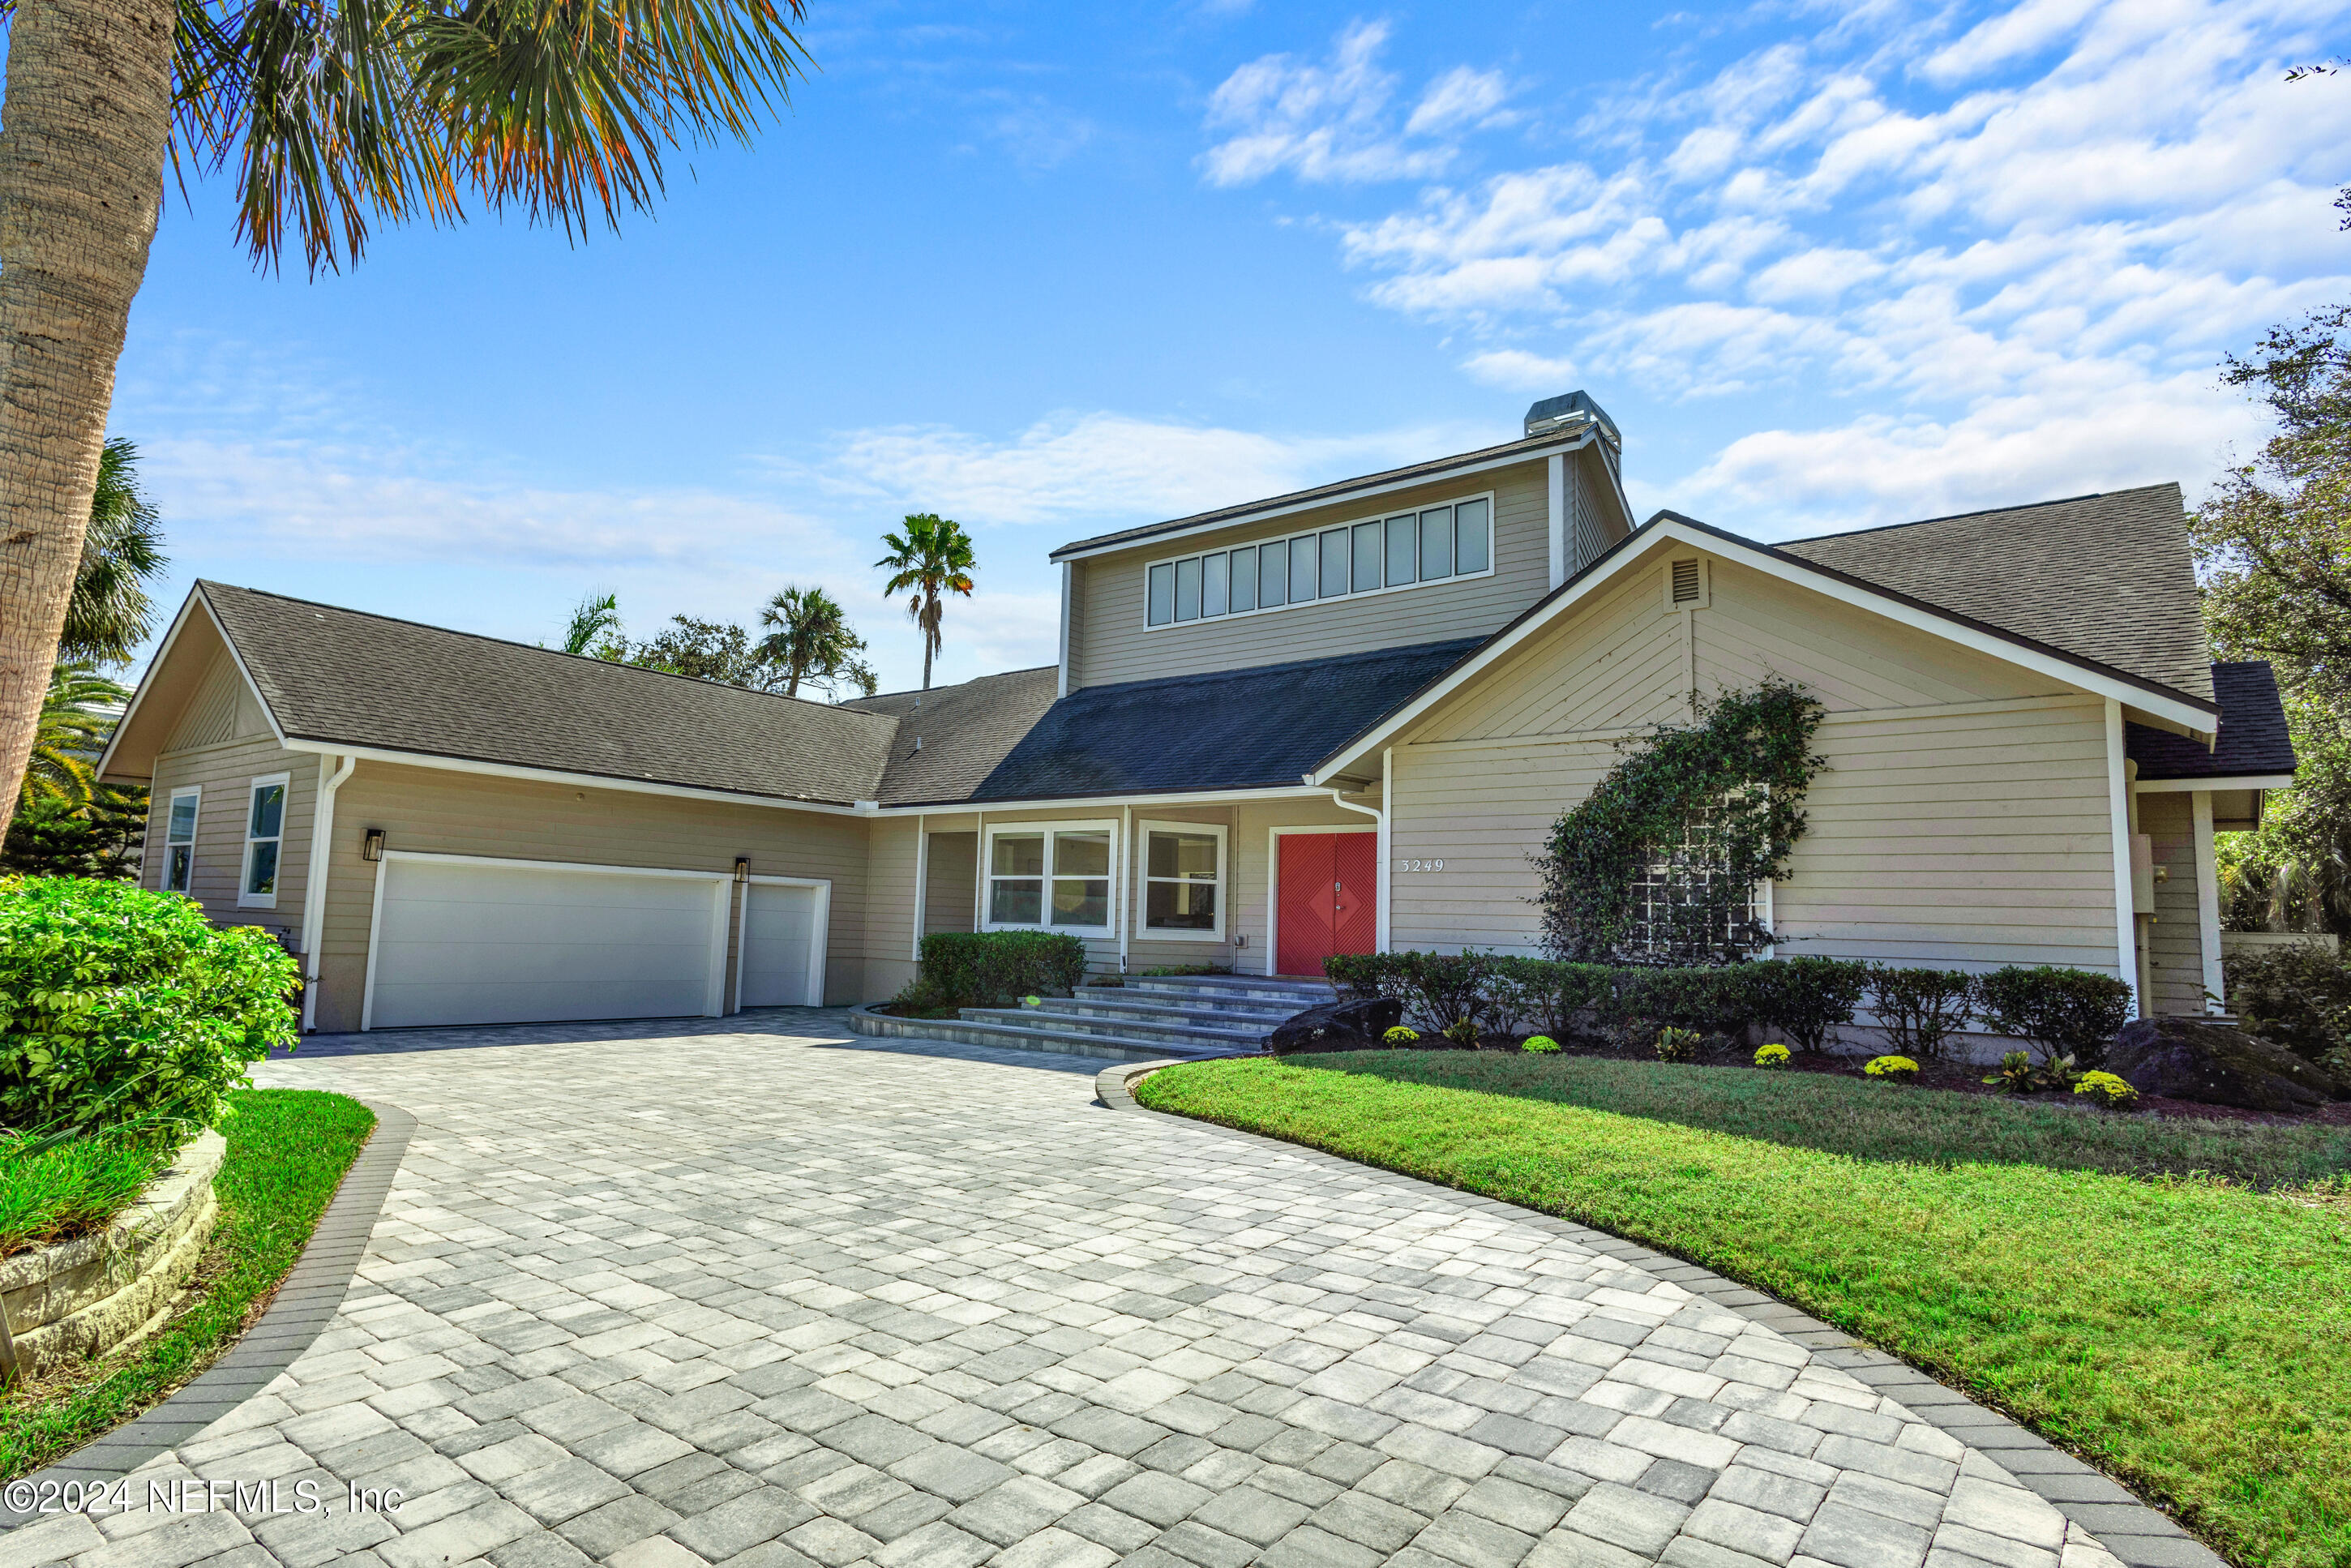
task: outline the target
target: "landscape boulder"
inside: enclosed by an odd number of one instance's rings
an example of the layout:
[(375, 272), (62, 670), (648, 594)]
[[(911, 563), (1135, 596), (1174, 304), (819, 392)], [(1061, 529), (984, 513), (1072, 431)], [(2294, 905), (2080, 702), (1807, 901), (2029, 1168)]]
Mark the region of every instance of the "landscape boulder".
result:
[(2188, 1017), (2170, 1016), (2138, 1019), (2125, 1026), (2108, 1053), (2105, 1066), (2145, 1094), (2280, 1113), (2305, 1113), (2344, 1096), (2345, 1090), (2331, 1075), (2279, 1045), (2231, 1026)]
[(1304, 1009), (1275, 1028), (1267, 1040), (1268, 1049), (1278, 1055), (1307, 1051), (1339, 1051), (1384, 1049), (1382, 1036), (1402, 1019), (1403, 1003), (1395, 998), (1346, 998)]

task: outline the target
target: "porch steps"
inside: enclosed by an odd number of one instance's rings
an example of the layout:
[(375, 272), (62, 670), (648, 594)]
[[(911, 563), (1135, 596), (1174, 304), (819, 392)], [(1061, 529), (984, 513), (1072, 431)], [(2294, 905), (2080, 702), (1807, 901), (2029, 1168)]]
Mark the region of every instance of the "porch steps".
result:
[(1270, 1030), (1299, 1011), (1331, 998), (1331, 988), (1323, 983), (1253, 977), (1131, 977), (1123, 987), (1084, 987), (1074, 997), (1047, 998), (1040, 1008), (965, 1009), (958, 1019), (919, 1020), (856, 1009), (851, 1022), (856, 1032), (928, 1038), (1021, 1050), (1052, 1051), (1114, 1061), (1197, 1059), (1259, 1053)]

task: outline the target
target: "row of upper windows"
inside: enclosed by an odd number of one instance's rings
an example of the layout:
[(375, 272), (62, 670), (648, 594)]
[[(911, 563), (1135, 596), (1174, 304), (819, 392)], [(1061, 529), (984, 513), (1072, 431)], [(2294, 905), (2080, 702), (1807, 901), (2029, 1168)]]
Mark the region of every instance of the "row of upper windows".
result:
[(1491, 496), (1485, 496), (1247, 546), (1150, 564), (1146, 570), (1147, 625), (1155, 627), (1487, 574), (1491, 570)]

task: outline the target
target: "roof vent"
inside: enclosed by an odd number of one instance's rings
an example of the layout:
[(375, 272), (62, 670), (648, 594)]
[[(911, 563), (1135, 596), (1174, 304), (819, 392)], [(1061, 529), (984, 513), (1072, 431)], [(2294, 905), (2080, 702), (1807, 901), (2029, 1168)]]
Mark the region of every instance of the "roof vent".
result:
[(1621, 435), (1613, 421), (1587, 392), (1581, 390), (1533, 402), (1526, 413), (1523, 428), (1526, 437), (1568, 433), (1588, 426), (1595, 427), (1612, 456), (1622, 452)]

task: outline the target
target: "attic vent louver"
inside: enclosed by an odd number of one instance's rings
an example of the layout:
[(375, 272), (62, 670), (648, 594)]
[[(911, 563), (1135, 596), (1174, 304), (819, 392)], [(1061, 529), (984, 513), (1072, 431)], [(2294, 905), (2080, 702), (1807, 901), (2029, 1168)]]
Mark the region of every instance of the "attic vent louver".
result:
[(1692, 559), (1676, 559), (1671, 565), (1670, 603), (1677, 606), (1697, 604), (1702, 597), (1702, 583), (1699, 560)]

